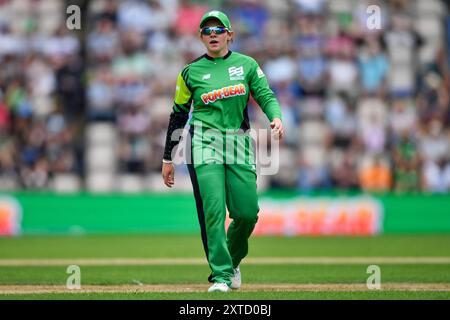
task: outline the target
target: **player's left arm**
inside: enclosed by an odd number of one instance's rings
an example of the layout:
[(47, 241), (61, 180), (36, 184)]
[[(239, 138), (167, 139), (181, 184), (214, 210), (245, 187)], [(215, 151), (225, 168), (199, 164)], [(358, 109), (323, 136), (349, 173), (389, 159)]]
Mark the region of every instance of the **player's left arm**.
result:
[(284, 135), (284, 130), (282, 120), (282, 115), (280, 105), (269, 85), (266, 77), (259, 65), (254, 60), (249, 77), (249, 83), (250, 91), (253, 97), (258, 104), (266, 115), (271, 123), (271, 127), (273, 132), (281, 139)]

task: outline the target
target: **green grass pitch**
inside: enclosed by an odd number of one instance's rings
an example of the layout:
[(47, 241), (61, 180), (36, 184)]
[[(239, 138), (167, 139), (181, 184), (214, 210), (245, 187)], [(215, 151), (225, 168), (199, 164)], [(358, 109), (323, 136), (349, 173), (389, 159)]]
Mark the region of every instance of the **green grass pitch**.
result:
[[(450, 299), (450, 235), (387, 235), (371, 237), (251, 237), (249, 257), (242, 262), (243, 290), (222, 294), (210, 294), (205, 292), (209, 285), (206, 280), (209, 273), (200, 238), (196, 235), (101, 235), (95, 236), (30, 236), (15, 238), (0, 238), (0, 299)], [(96, 288), (90, 291), (65, 290), (67, 277), (66, 268), (72, 262), (80, 262), (82, 288)], [(381, 269), (381, 290), (370, 290), (365, 286), (368, 277), (367, 266), (376, 263)], [(169, 288), (184, 289), (194, 285), (196, 291), (174, 292)], [(153, 286), (168, 287), (163, 290), (140, 290)], [(59, 288), (59, 291), (39, 292), (39, 288)], [(359, 259), (356, 263), (349, 259)]]

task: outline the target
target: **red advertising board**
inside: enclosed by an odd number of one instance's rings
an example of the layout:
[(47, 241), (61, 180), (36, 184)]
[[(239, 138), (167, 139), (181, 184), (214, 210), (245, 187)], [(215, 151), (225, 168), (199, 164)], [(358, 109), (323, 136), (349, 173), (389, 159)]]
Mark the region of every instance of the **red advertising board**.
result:
[(20, 234), (21, 226), (21, 208), (18, 202), (13, 198), (1, 196), (0, 199), (0, 236), (11, 236)]
[[(253, 234), (258, 235), (356, 235), (362, 236), (378, 234), (382, 232), (382, 221), (383, 215), (381, 202), (375, 199), (367, 197), (359, 197), (357, 198), (298, 198), (291, 200), (273, 200), (265, 199), (260, 201), (260, 207), (259, 218)], [(231, 221), (227, 218), (227, 224)]]

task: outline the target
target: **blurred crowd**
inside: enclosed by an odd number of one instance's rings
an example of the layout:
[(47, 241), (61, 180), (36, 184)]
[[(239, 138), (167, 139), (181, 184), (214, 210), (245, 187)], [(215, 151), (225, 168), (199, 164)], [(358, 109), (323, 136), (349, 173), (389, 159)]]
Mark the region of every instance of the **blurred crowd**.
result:
[(81, 42), (76, 36), (69, 33), (65, 25), (65, 9), (63, 1), (0, 1), (0, 189), (32, 188), (39, 189), (48, 187), (53, 175), (64, 172), (82, 174), (82, 142), (77, 138), (82, 127), (83, 101), (84, 90), (82, 82), (83, 74), (83, 62), (80, 55)]
[[(250, 55), (259, 62), (280, 102), (287, 135), (280, 148), (280, 169), (278, 175), (262, 178), (267, 188), (293, 188), (303, 191), (322, 189), (413, 192), (450, 192), (450, 133), (449, 10), (444, 0), (395, 0), (281, 0), (277, 1), (235, 0), (196, 1), (174, 0), (94, 0), (86, 2), (81, 31), (69, 31), (65, 24), (67, 3), (56, 0), (0, 0), (0, 188), (47, 189), (57, 176), (74, 176), (89, 183), (95, 177), (114, 183), (116, 176), (159, 176), (168, 118), (171, 111), (176, 78), (183, 65), (204, 53), (204, 49), (197, 37), (198, 22), (204, 13), (213, 8), (225, 11), (229, 16), (236, 35), (231, 49)], [(251, 99), (250, 118), (253, 128), (268, 128), (268, 120)], [(367, 11), (369, 5), (377, 5), (381, 10), (380, 28), (370, 29), (367, 22), (372, 13)], [(187, 176), (187, 170), (180, 168), (176, 176)]]

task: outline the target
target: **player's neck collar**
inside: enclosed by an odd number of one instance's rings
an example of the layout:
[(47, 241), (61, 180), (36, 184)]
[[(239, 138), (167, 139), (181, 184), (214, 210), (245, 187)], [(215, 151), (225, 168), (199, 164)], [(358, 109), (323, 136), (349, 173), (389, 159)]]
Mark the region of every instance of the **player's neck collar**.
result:
[(218, 59), (222, 59), (224, 60), (226, 59), (231, 55), (232, 51), (230, 50), (228, 50), (227, 54), (222, 57), (219, 57), (215, 58), (210, 56), (206, 53), (205, 55), (204, 53), (204, 57), (209, 60), (214, 61)]

